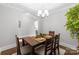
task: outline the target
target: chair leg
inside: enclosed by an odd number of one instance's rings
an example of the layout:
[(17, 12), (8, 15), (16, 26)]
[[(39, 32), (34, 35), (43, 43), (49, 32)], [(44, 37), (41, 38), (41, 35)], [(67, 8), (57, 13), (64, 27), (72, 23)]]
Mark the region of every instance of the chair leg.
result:
[(47, 54), (45, 50), (45, 56)]
[(56, 50), (54, 50), (54, 55), (56, 55)]
[(58, 48), (58, 55), (60, 55), (59, 46)]
[(21, 52), (19, 48), (17, 50), (17, 55), (21, 55)]
[(20, 51), (19, 54), (17, 51), (17, 55), (21, 55)]
[(56, 55), (56, 45), (54, 45), (54, 55)]

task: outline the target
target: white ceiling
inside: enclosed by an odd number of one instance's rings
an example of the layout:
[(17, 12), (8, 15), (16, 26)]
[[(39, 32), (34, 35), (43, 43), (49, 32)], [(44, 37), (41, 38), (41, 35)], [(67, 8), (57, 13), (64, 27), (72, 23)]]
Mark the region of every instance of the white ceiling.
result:
[(3, 3), (5, 4), (0, 4), (1, 5), (10, 6), (8, 7), (14, 8), (20, 10), (24, 13), (28, 13), (27, 12), (34, 16), (37, 16), (38, 10), (48, 10), (50, 15), (55, 11), (53, 10), (59, 10), (57, 9), (65, 8), (67, 6), (74, 5), (74, 3)]
[(13, 7), (14, 9), (14, 7), (17, 8), (22, 9), (27, 11), (27, 10), (31, 11), (42, 10), (46, 9), (47, 10), (52, 10), (56, 8), (62, 8), (66, 6), (73, 5), (75, 3), (2, 3), (4, 4), (0, 4), (0, 5), (4, 5)]
[(19, 4), (26, 7), (27, 7), (34, 10), (45, 10), (43, 9), (51, 10), (52, 9), (60, 6), (64, 4), (62, 3), (32, 3), (28, 4), (24, 3)]

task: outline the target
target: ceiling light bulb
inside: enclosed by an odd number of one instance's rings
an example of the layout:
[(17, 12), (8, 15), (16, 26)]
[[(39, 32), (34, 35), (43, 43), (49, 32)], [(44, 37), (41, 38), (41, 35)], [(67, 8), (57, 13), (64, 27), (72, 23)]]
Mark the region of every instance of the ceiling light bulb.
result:
[(38, 10), (38, 15), (39, 17), (42, 13), (42, 10)]

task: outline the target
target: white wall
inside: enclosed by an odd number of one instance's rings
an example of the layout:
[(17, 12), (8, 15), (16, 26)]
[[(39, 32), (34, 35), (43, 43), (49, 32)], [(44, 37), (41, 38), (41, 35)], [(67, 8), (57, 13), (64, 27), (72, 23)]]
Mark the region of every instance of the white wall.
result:
[[(16, 46), (16, 43), (15, 34), (24, 35), (33, 35), (34, 33), (34, 21), (36, 21), (32, 19), (35, 17), (29, 14), (25, 14), (28, 12), (24, 13), (26, 12), (22, 13), (23, 12), (19, 9), (17, 9), (10, 7), (12, 6), (8, 6), (4, 4), (2, 6), (0, 3), (0, 51), (8, 49)], [(21, 27), (19, 30), (18, 25), (18, 20), (22, 21), (21, 22)], [(18, 34), (18, 32), (19, 32), (19, 33)]]
[(22, 27), (18, 28), (19, 35), (22, 36), (35, 35), (35, 31), (34, 22), (35, 21), (37, 20), (34, 18), (35, 17), (28, 13), (24, 13), (26, 14), (22, 14), (20, 21), (21, 21), (21, 26)]
[(60, 41), (61, 43), (59, 44), (61, 44), (68, 47), (76, 49), (75, 48), (77, 47), (77, 43), (76, 40), (71, 39), (70, 36), (69, 32), (67, 32), (65, 26), (64, 26), (66, 22), (66, 20), (65, 16), (64, 16), (66, 11), (67, 11), (69, 7), (73, 7), (71, 6), (67, 6), (59, 9), (55, 9), (52, 14), (53, 15), (51, 15), (47, 18), (43, 20), (43, 32), (45, 33), (49, 33), (47, 32), (51, 30), (57, 32), (55, 33), (60, 33), (61, 38)]
[(19, 19), (20, 13), (16, 10), (2, 5), (0, 5), (0, 47), (1, 47), (15, 43), (15, 36), (17, 28), (17, 20)]

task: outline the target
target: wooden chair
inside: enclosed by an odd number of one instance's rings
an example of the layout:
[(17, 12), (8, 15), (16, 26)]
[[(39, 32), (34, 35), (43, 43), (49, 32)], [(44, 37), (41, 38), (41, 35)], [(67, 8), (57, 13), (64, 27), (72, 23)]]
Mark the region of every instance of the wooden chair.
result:
[(21, 55), (26, 54), (30, 52), (31, 52), (31, 47), (28, 45), (21, 46), (21, 41), (20, 43), (21, 39), (16, 35), (16, 45), (17, 51), (17, 55)]
[(59, 47), (59, 46), (60, 34), (56, 34), (58, 35), (55, 35), (54, 43), (54, 47), (55, 53), (55, 55), (58, 49), (58, 54), (60, 54)]
[(53, 41), (50, 37), (50, 39), (46, 39), (45, 43), (46, 44), (38, 48), (35, 49), (37, 50), (35, 50), (37, 54), (43, 55), (47, 55), (52, 54), (53, 50), (54, 52), (53, 47)]
[(51, 38), (50, 39), (46, 39), (45, 46), (45, 54), (46, 56), (49, 51), (49, 54), (53, 54), (51, 53), (54, 52), (53, 45), (54, 40)]
[(55, 35), (55, 31), (49, 31), (49, 35), (54, 36)]

